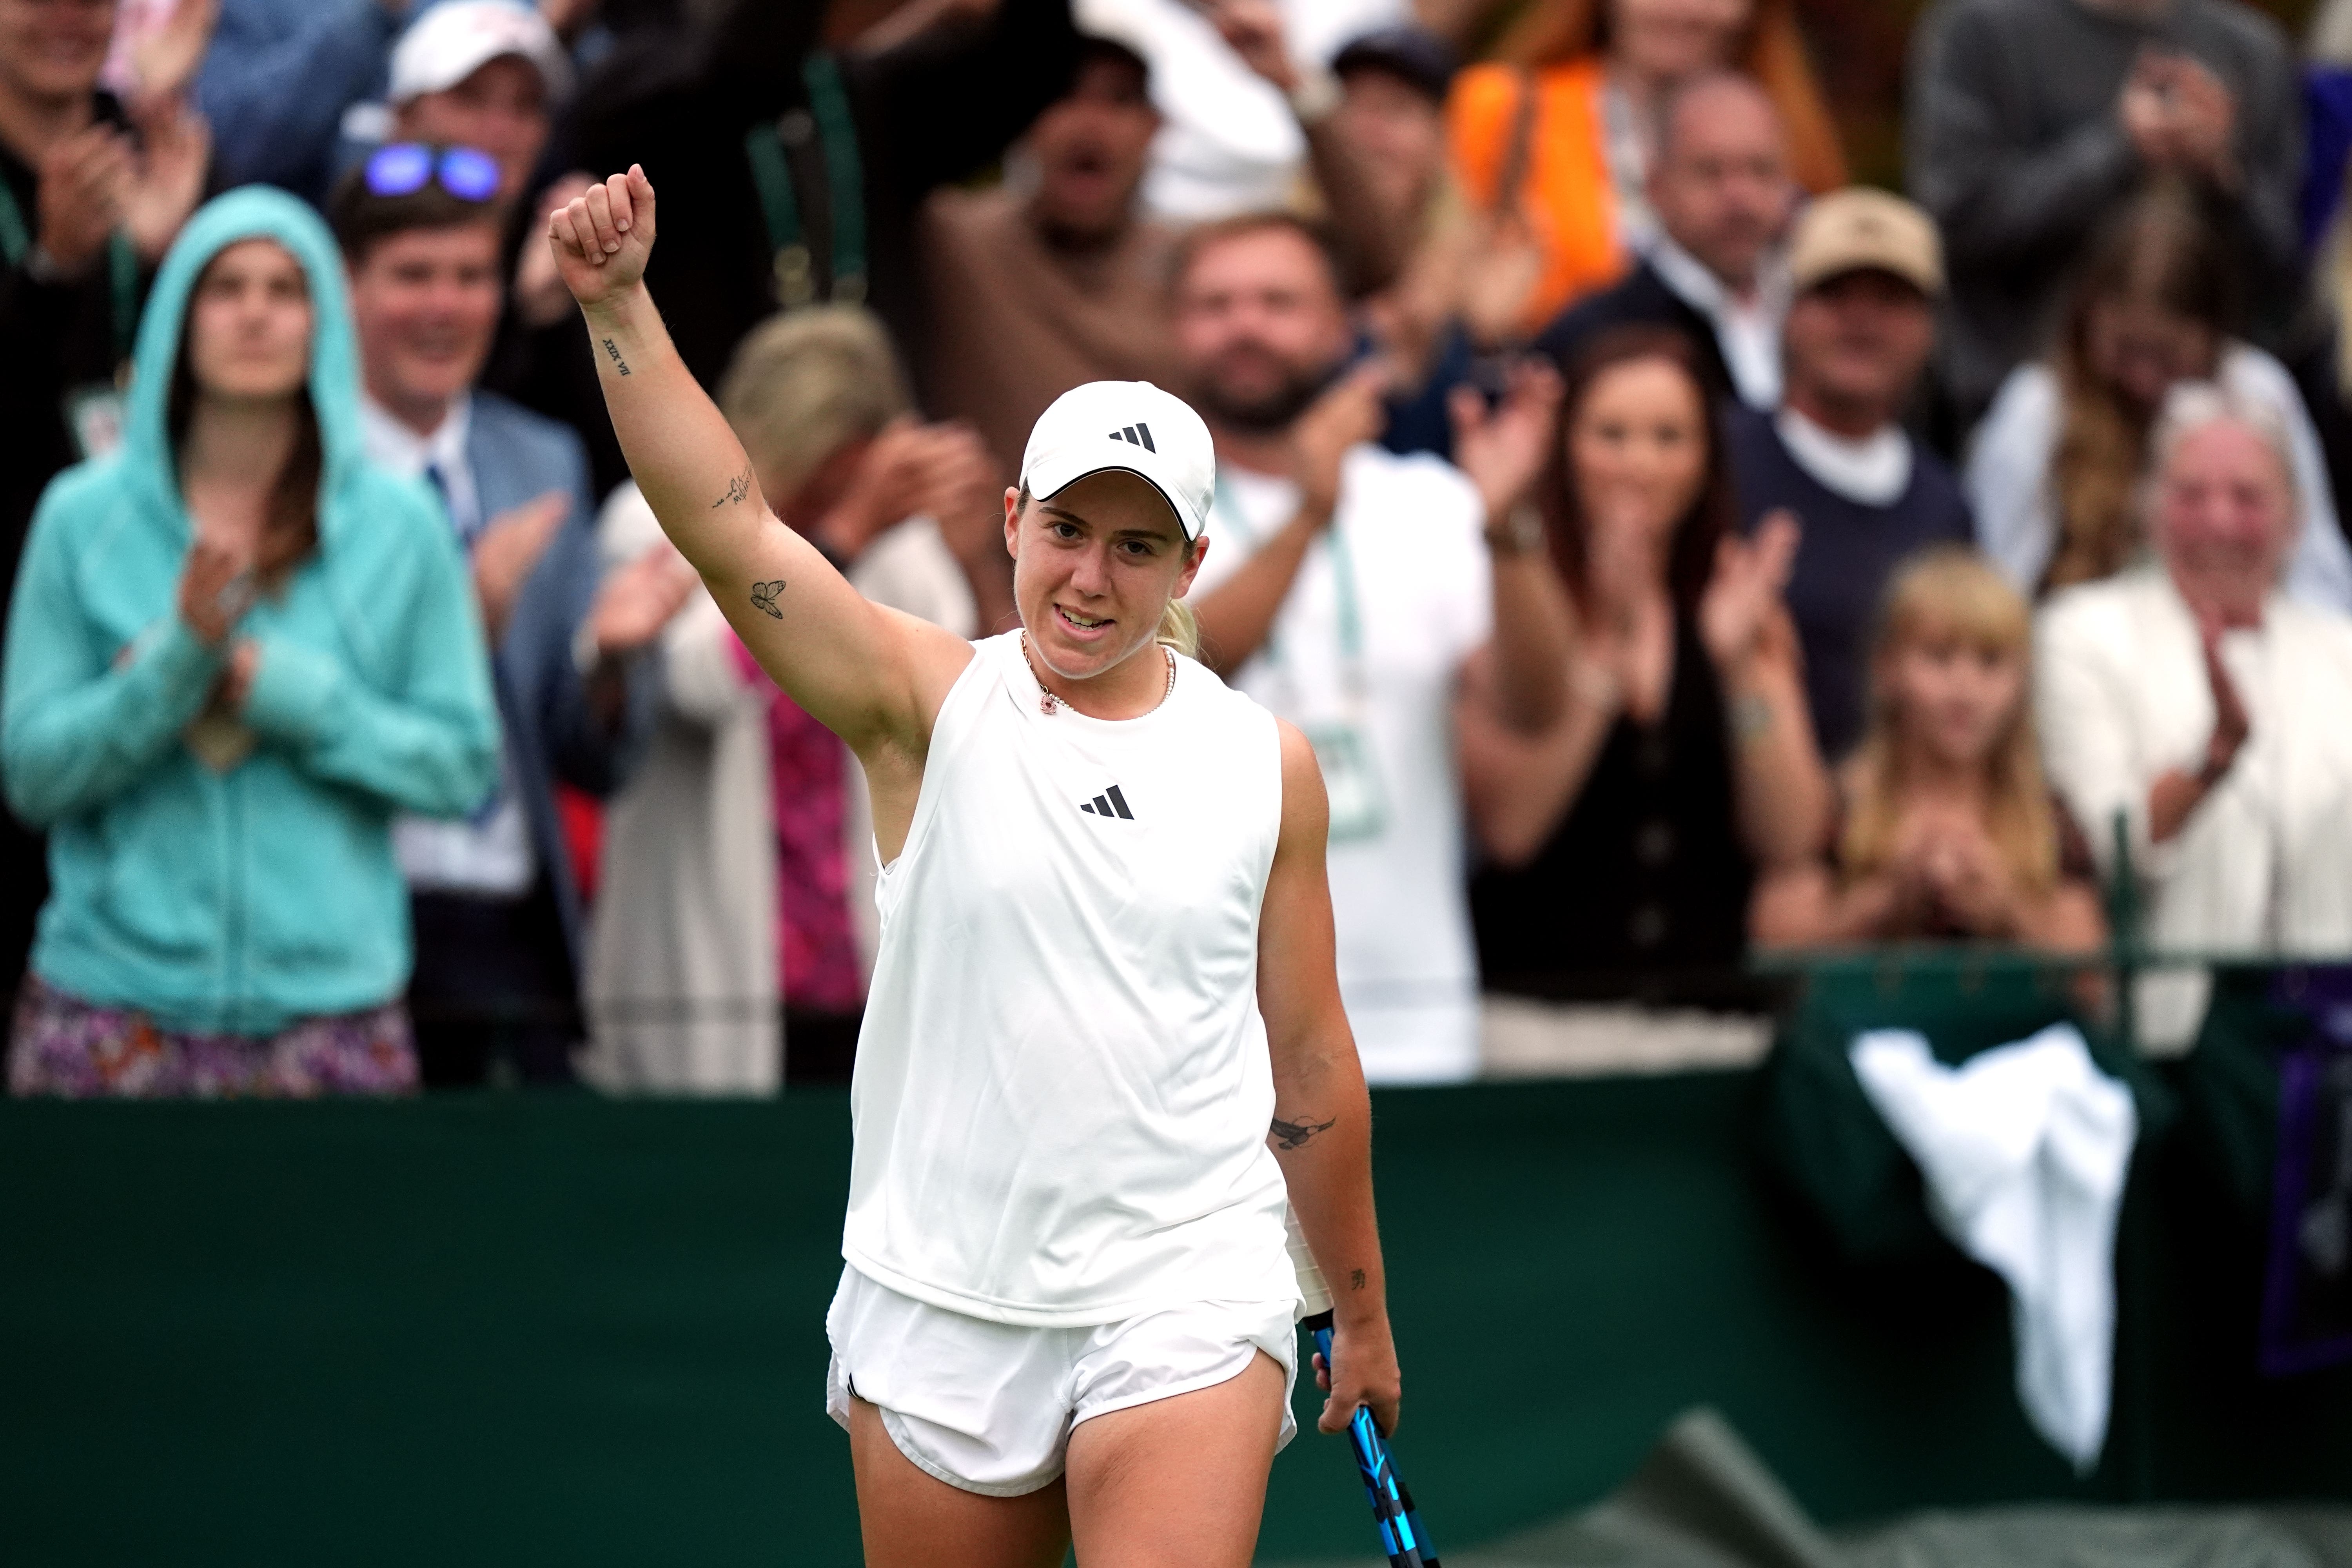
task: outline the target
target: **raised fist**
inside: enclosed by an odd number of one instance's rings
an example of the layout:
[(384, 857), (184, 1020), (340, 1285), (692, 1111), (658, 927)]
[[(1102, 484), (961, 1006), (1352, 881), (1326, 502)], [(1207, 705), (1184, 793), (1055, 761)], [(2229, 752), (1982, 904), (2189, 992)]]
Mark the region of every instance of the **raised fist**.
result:
[(574, 298), (584, 307), (593, 307), (633, 289), (641, 279), (656, 237), (655, 192), (640, 165), (633, 164), (625, 174), (613, 174), (549, 215), (549, 238), (559, 273)]

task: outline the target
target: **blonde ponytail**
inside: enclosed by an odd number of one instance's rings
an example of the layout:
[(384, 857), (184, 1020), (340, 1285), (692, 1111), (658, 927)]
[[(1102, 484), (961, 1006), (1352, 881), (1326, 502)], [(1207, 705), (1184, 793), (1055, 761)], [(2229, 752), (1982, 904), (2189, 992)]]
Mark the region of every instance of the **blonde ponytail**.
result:
[(1197, 657), (1199, 650), (1199, 627), (1196, 616), (1189, 605), (1182, 598), (1171, 598), (1167, 605), (1156, 634), (1157, 642), (1187, 657)]

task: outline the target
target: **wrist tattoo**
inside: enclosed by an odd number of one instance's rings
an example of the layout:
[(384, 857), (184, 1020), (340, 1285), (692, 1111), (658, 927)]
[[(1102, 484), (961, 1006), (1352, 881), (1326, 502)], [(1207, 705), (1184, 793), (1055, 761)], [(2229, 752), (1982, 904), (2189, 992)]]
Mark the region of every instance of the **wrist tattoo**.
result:
[(756, 582), (751, 585), (750, 599), (752, 606), (772, 618), (782, 619), (782, 612), (776, 602), (777, 597), (786, 586), (786, 580), (779, 579), (767, 582)]
[(1366, 1288), (1368, 1281), (1367, 1272), (1360, 1268), (1350, 1271), (1349, 1281), (1351, 1290), (1360, 1290)]
[(1272, 1121), (1270, 1131), (1281, 1149), (1295, 1150), (1303, 1146), (1313, 1137), (1335, 1125), (1336, 1118), (1319, 1123), (1286, 1121), (1277, 1117)]
[(620, 375), (628, 376), (631, 373), (612, 338), (606, 337), (602, 340), (602, 346), (615, 366)]
[(733, 502), (740, 502), (746, 499), (751, 490), (752, 470), (748, 465), (743, 472), (730, 479), (724, 493), (711, 504), (712, 509)]

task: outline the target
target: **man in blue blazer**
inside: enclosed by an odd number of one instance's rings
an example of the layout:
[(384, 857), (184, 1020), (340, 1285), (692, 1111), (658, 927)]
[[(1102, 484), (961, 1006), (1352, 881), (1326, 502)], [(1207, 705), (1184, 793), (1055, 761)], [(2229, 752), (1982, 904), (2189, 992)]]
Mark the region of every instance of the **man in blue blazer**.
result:
[(496, 1070), (537, 1082), (566, 1080), (579, 1029), (577, 977), (583, 911), (557, 805), (558, 781), (599, 798), (619, 787), (652, 725), (657, 676), (646, 667), (656, 634), (693, 585), (692, 571), (666, 549), (600, 578), (587, 463), (575, 432), (473, 385), (487, 357), (504, 299), (495, 168), (474, 150), (390, 146), (339, 185), (330, 211), (346, 262), (362, 363), (364, 437), (371, 459), (432, 486), (467, 550), (489, 645), (505, 741), (502, 784), (489, 802), (465, 820), (404, 819), (395, 825), (395, 847), (410, 885), (417, 949), (410, 1000), (426, 1085), (478, 1084)]

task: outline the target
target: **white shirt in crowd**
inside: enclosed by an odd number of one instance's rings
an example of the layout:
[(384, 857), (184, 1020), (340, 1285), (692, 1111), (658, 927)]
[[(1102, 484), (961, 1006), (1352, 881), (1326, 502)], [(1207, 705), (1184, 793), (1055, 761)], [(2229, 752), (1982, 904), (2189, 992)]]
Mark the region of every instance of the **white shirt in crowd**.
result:
[[(1335, 521), (1309, 551), (1264, 648), (1235, 673), (1234, 684), (1314, 740), (1333, 805), (1328, 868), (1336, 918), (1339, 978), (1367, 1077), (1377, 1083), (1445, 1081), (1471, 1078), (1478, 1066), (1477, 971), (1465, 888), (1465, 830), (1450, 710), (1459, 665), (1491, 635), (1492, 598), (1480, 498), (1461, 471), (1428, 455), (1401, 458), (1367, 444), (1346, 456)], [(1192, 595), (1205, 598), (1294, 515), (1298, 499), (1295, 484), (1222, 464), (1209, 552)], [(1347, 626), (1360, 632), (1351, 657)]]
[[(2028, 363), (2007, 377), (1973, 440), (1961, 478), (1983, 550), (2020, 590), (2030, 595), (2038, 588), (2056, 546), (2056, 522), (2050, 485), (2050, 468), (2061, 433), (2063, 409), (2056, 374), (2047, 363)], [(2300, 514), (2298, 543), (2286, 570), (2284, 587), (2298, 599), (2352, 613), (2352, 553), (2339, 526), (2319, 441), (2299, 395), (2284, 365), (2263, 350), (2233, 342), (2224, 349), (2214, 378), (2234, 395), (2273, 405), (2286, 426)]]
[(1910, 485), (1914, 458), (1910, 438), (1899, 425), (1889, 423), (1864, 438), (1850, 437), (1828, 429), (1792, 407), (1783, 407), (1774, 415), (1774, 427), (1793, 460), (1815, 480), (1837, 495), (1862, 506), (1888, 507), (1902, 498)]
[(1740, 401), (1752, 408), (1771, 409), (1780, 403), (1782, 383), (1780, 336), (1790, 298), (1790, 279), (1783, 258), (1776, 253), (1767, 258), (1751, 299), (1737, 300), (1714, 273), (1660, 228), (1650, 234), (1643, 247), (1646, 258), (1664, 286), (1712, 324), (1717, 343)]
[[(1286, 97), (1248, 68), (1192, 0), (1076, 0), (1072, 9), (1080, 32), (1122, 41), (1148, 61), (1150, 96), (1162, 119), (1143, 188), (1143, 205), (1156, 216), (1182, 225), (1288, 205), (1307, 153), (1304, 137)], [(1328, 64), (1342, 47), (1366, 33), (1411, 19), (1403, 0), (1276, 0), (1291, 57), (1301, 66)]]
[[(2147, 792), (2163, 772), (2200, 767), (2215, 718), (2196, 621), (2165, 571), (2153, 563), (2054, 595), (2037, 619), (2036, 682), (2040, 738), (2050, 778), (2107, 868), (2112, 869), (2115, 818), (2122, 813), (2144, 886), (2144, 938), (2159, 952), (2271, 951), (2334, 954), (2352, 950), (2352, 724), (2346, 721), (2352, 680), (2352, 616), (2273, 595), (2259, 629), (2225, 633), (2221, 656), (2250, 715), (2250, 734), (2231, 766), (2169, 841), (2149, 842)], [(2202, 973), (2149, 974), (2138, 993), (2142, 1043), (2158, 1050), (2187, 1046), (2202, 1017), (2206, 994)]]
[[(529, 824), (511, 783), (511, 761), (502, 754), (500, 782), (493, 796), (467, 818), (444, 819), (400, 814), (392, 824), (394, 856), (411, 889), (489, 897), (517, 897), (529, 891), (537, 868)], [(361, 410), (364, 454), (370, 461), (406, 479), (425, 479), (434, 474), (459, 539), (469, 542), (485, 523), (467, 450), (470, 421), (470, 396), (460, 393), (433, 434), (422, 437), (363, 395)]]

